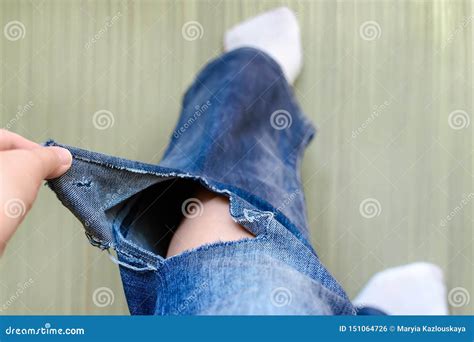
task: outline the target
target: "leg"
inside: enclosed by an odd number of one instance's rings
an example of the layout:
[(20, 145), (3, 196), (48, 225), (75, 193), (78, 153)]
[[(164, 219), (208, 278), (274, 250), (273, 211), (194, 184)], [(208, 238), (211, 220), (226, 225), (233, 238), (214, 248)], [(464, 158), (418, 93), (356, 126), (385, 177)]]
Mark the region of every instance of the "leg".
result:
[[(276, 28), (268, 25), (268, 18), (278, 22), (277, 30), (296, 32), (294, 16), (287, 10), (278, 10), (246, 22), (231, 30), (226, 37), (227, 53), (208, 64), (199, 74), (196, 81), (185, 94), (182, 111), (171, 141), (159, 165), (183, 176), (198, 177), (205, 190), (199, 190), (183, 198), (197, 198), (202, 205), (201, 215), (184, 216), (176, 228), (155, 277), (145, 280), (133, 270), (121, 268), (126, 293), (132, 313), (183, 314), (350, 314), (355, 311), (343, 290), (320, 262), (309, 243), (304, 200), (299, 173), (299, 165), (304, 149), (314, 133), (313, 127), (297, 105), (288, 81), (293, 81), (300, 67), (300, 59), (281, 55), (280, 51), (292, 46), (298, 55), (299, 35), (291, 42), (257, 38), (261, 32), (270, 32)], [(152, 280), (156, 289), (150, 296), (147, 292)], [(154, 227), (164, 219), (157, 216)], [(217, 193), (225, 193), (229, 199)]]
[[(254, 47), (266, 52), (278, 62), (289, 82), (293, 83), (300, 71), (302, 59), (299, 28), (293, 13), (288, 9), (283, 7), (265, 13), (242, 23), (226, 32), (224, 45), (227, 52), (242, 47)], [(202, 215), (190, 218), (185, 217), (175, 232), (170, 244), (167, 255), (169, 257), (199, 246), (219, 241), (231, 241), (255, 236), (232, 220), (229, 211), (229, 203), (227, 197), (219, 196), (201, 188), (196, 197), (202, 204)]]
[(190, 250), (199, 246), (220, 241), (231, 241), (254, 237), (251, 233), (233, 220), (229, 212), (229, 200), (224, 196), (218, 195), (202, 188), (200, 188), (195, 196), (201, 208), (199, 208), (200, 215), (193, 217), (185, 215), (182, 221), (175, 232), (168, 247), (167, 258), (176, 255), (186, 250)]
[[(285, 9), (262, 17), (278, 19), (277, 27), (256, 29), (247, 41), (240, 32), (236, 51), (232, 49), (231, 35), (239, 32), (239, 26), (229, 33), (228, 52), (208, 64), (200, 73), (185, 95), (181, 114), (169, 145), (159, 165), (150, 165), (71, 148), (75, 158), (72, 169), (63, 177), (51, 183), (52, 188), (84, 224), (91, 242), (103, 249), (115, 248), (126, 296), (132, 314), (288, 314), (354, 314), (354, 309), (345, 292), (320, 261), (310, 244), (305, 204), (299, 170), (304, 149), (314, 135), (314, 128), (298, 106), (288, 81), (292, 82), (300, 66), (279, 55), (278, 40), (259, 46), (253, 39), (261, 32), (279, 30), (295, 32), (294, 27), (282, 28), (283, 23), (295, 24), (294, 16)], [(205, 211), (193, 219), (182, 214), (182, 204), (190, 198), (198, 198)], [(78, 187), (73, 184), (86, 177), (91, 187)], [(262, 18), (242, 24), (245, 32)]]

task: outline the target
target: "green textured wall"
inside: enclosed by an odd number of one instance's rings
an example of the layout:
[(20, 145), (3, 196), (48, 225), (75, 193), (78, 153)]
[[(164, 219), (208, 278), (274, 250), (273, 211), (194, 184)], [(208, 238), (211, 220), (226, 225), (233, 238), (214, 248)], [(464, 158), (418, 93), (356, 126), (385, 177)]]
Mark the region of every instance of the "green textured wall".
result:
[[(159, 160), (179, 112), (181, 96), (199, 68), (221, 51), (223, 31), (234, 23), (283, 3), (295, 10), (302, 28), (305, 66), (294, 90), (304, 109), (318, 128), (318, 135), (307, 151), (303, 165), (303, 177), (314, 243), (323, 261), (353, 296), (372, 274), (386, 267), (421, 260), (435, 262), (445, 270), (448, 289), (455, 289), (451, 297), (454, 313), (473, 314), (474, 291), (473, 280), (473, 172), (472, 3), (468, 1), (101, 1), (28, 1), (0, 0), (0, 125), (38, 142), (51, 137), (60, 142), (131, 159), (154, 163)], [(53, 193), (43, 188), (37, 202), (0, 261), (0, 314), (121, 314), (128, 313), (117, 268), (106, 255), (88, 244), (80, 224), (56, 199)], [(92, 117), (99, 110), (109, 110), (114, 124), (106, 129), (97, 129)], [(182, 27), (191, 21), (197, 21), (197, 37), (183, 35)], [(374, 217), (361, 203), (375, 204)], [(106, 287), (102, 302), (93, 299)], [(19, 27), (19, 36), (12, 28)]]

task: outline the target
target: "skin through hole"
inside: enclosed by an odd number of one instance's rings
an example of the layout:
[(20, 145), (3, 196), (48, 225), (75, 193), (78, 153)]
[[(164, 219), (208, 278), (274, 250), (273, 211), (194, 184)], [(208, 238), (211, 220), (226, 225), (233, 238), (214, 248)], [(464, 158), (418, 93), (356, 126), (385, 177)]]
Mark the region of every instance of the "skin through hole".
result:
[(216, 194), (200, 187), (193, 199), (196, 205), (191, 215), (187, 215), (183, 209), (184, 217), (171, 239), (168, 249), (166, 257), (174, 256), (183, 252), (206, 244), (218, 242), (235, 241), (247, 238), (252, 238), (255, 236), (232, 219), (229, 210), (229, 201), (227, 197)]

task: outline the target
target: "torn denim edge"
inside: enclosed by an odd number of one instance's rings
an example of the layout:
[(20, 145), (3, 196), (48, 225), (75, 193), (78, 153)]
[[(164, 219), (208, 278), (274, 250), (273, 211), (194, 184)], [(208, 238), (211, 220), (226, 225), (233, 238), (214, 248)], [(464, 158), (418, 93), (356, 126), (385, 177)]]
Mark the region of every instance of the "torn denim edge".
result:
[[(271, 212), (258, 210), (254, 208), (244, 200), (227, 189), (221, 189), (210, 183), (204, 178), (187, 173), (171, 172), (154, 172), (150, 171), (146, 172), (134, 168), (120, 167), (116, 165), (103, 162), (77, 155), (75, 150), (72, 151), (74, 158), (85, 162), (94, 163), (106, 167), (129, 171), (135, 173), (150, 174), (158, 177), (169, 178), (175, 177), (185, 179), (192, 179), (197, 181), (214, 192), (226, 195), (229, 199), (229, 211), (233, 220), (242, 225), (252, 233), (257, 236), (262, 236), (266, 231), (270, 221), (275, 215)], [(119, 254), (134, 262), (145, 266), (139, 268), (119, 261), (111, 258), (113, 262), (132, 269), (142, 271), (153, 270), (157, 270), (164, 259), (160, 256), (154, 254), (129, 241), (123, 237), (117, 227), (114, 227), (117, 223), (115, 218), (113, 222), (112, 233), (116, 241), (110, 241), (104, 240), (95, 235), (90, 228), (95, 220), (84, 220), (84, 218), (76, 216), (86, 228), (85, 234), (92, 246), (109, 251), (111, 247)], [(112, 203), (102, 208), (104, 212), (121, 203), (126, 201), (143, 190), (139, 191), (121, 199), (118, 203)], [(51, 140), (46, 143), (47, 147), (53, 145), (60, 146), (65, 146), (56, 143)], [(55, 186), (51, 180), (46, 183), (55, 192)], [(137, 251), (143, 260), (136, 258)], [(63, 197), (59, 199), (66, 205), (67, 204)]]
[[(229, 209), (232, 219), (243, 226), (247, 230), (256, 236), (254, 238), (246, 239), (242, 239), (234, 241), (218, 241), (202, 245), (179, 254), (185, 255), (189, 252), (193, 252), (221, 246), (234, 245), (237, 243), (259, 240), (275, 233), (268, 230), (269, 225), (274, 217), (273, 213), (269, 212), (264, 212), (252, 209), (248, 209), (249, 205), (245, 203), (242, 199), (226, 191), (226, 193), (229, 197)], [(123, 207), (117, 214), (112, 223), (112, 229), (115, 243), (114, 248), (127, 257), (138, 254), (139, 258), (145, 260), (146, 266), (155, 265), (160, 268), (164, 262), (172, 258), (166, 258), (145, 249), (128, 239), (123, 235), (120, 227), (123, 221), (129, 215), (129, 208)], [(211, 188), (217, 192), (224, 192), (211, 186)]]
[[(114, 169), (127, 171), (138, 174), (145, 174), (154, 175), (158, 177), (172, 177), (195, 180), (205, 187), (217, 193), (226, 195), (229, 199), (231, 211), (231, 217), (238, 223), (235, 216), (236, 212), (231, 209), (238, 207), (236, 204), (239, 200), (247, 203), (248, 209), (266, 213), (279, 222), (288, 230), (316, 256), (316, 252), (310, 243), (295, 225), (280, 211), (269, 203), (260, 198), (241, 189), (215, 181), (211, 179), (210, 181), (199, 175), (195, 175), (175, 169), (165, 168), (159, 165), (149, 164), (137, 161), (133, 161), (96, 152), (88, 151), (80, 148), (58, 143), (52, 139), (44, 142), (44, 146), (57, 146), (65, 148), (69, 150), (74, 158), (86, 162)], [(102, 249), (107, 249), (111, 245), (96, 238), (93, 245)], [(103, 207), (104, 212), (119, 203)], [(46, 183), (54, 191), (51, 180)], [(309, 134), (307, 138), (307, 144), (311, 139), (313, 134)], [(140, 166), (140, 168), (128, 166), (132, 164)], [(88, 227), (83, 220), (77, 217), (86, 227)], [(122, 202), (130, 198), (131, 196), (122, 200)], [(108, 161), (99, 160), (97, 157)], [(257, 234), (260, 232), (253, 232), (252, 233)]]

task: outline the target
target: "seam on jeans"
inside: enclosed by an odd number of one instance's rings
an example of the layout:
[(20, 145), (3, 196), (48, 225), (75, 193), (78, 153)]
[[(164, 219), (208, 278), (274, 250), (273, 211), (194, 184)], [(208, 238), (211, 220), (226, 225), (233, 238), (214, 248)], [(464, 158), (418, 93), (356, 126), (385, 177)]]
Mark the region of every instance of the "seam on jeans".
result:
[[(90, 232), (86, 231), (85, 233), (90, 243), (90, 244), (103, 250), (107, 250), (112, 261), (115, 263), (134, 270), (138, 271), (153, 270), (157, 270), (157, 268), (133, 256), (115, 244), (109, 242), (109, 243), (103, 241), (93, 236)], [(120, 261), (114, 258), (110, 254), (109, 248), (113, 248), (116, 252), (125, 256), (133, 261), (146, 265), (147, 266), (143, 268), (139, 268)]]
[[(146, 265), (146, 266), (142, 268), (138, 268), (136, 267), (120, 261), (116, 259), (116, 263), (123, 266), (133, 270), (140, 271), (156, 271), (159, 269), (158, 268), (143, 261), (143, 260), (139, 259), (118, 247), (119, 246), (114, 246), (114, 250), (118, 253), (124, 255), (124, 256), (132, 261)], [(111, 260), (115, 262), (113, 259)]]
[(111, 243), (107, 243), (97, 238), (93, 235), (87, 230), (85, 230), (85, 234), (88, 239), (90, 244), (103, 250), (110, 248), (112, 245)]
[(121, 241), (120, 245), (116, 244), (113, 246), (116, 251), (128, 257), (134, 261), (144, 264), (157, 270), (159, 268), (152, 265), (148, 262), (141, 259), (150, 259), (160, 265), (162, 262), (160, 259), (161, 257), (155, 254), (151, 253), (137, 245), (127, 240), (126, 238), (122, 237), (122, 241)]
[(145, 263), (146, 267), (140, 268), (136, 267), (120, 261), (113, 257), (110, 253), (109, 249), (112, 248), (118, 253), (122, 254), (136, 262), (143, 263), (143, 261), (138, 259), (127, 253), (121, 249), (117, 246), (111, 243), (106, 243), (98, 239), (86, 231), (86, 235), (89, 241), (92, 245), (101, 249), (102, 250), (107, 250), (110, 259), (116, 264), (121, 265), (128, 268), (136, 271), (157, 270), (157, 268)]
[[(108, 255), (112, 262), (116, 264), (130, 269), (136, 271), (155, 271), (157, 270), (155, 267), (148, 265), (145, 267), (137, 267), (133, 266), (121, 261), (116, 258), (110, 253), (109, 249), (107, 249)], [(136, 259), (132, 257), (127, 255), (127, 257), (131, 259)], [(124, 253), (117, 251), (117, 249), (116, 248), (117, 253), (119, 253), (124, 254)]]
[[(118, 219), (119, 219), (119, 215), (117, 215), (112, 222), (112, 233), (118, 240), (115, 246), (115, 250), (143, 264), (153, 267), (157, 270), (159, 268), (150, 264), (149, 261), (153, 262), (159, 265), (163, 262), (162, 257), (147, 250), (132, 242), (124, 236), (120, 230)], [(140, 254), (139, 256), (141, 258), (137, 258), (136, 254)], [(143, 262), (142, 258), (145, 259), (147, 260)], [(125, 210), (125, 207), (121, 209), (121, 210)]]

